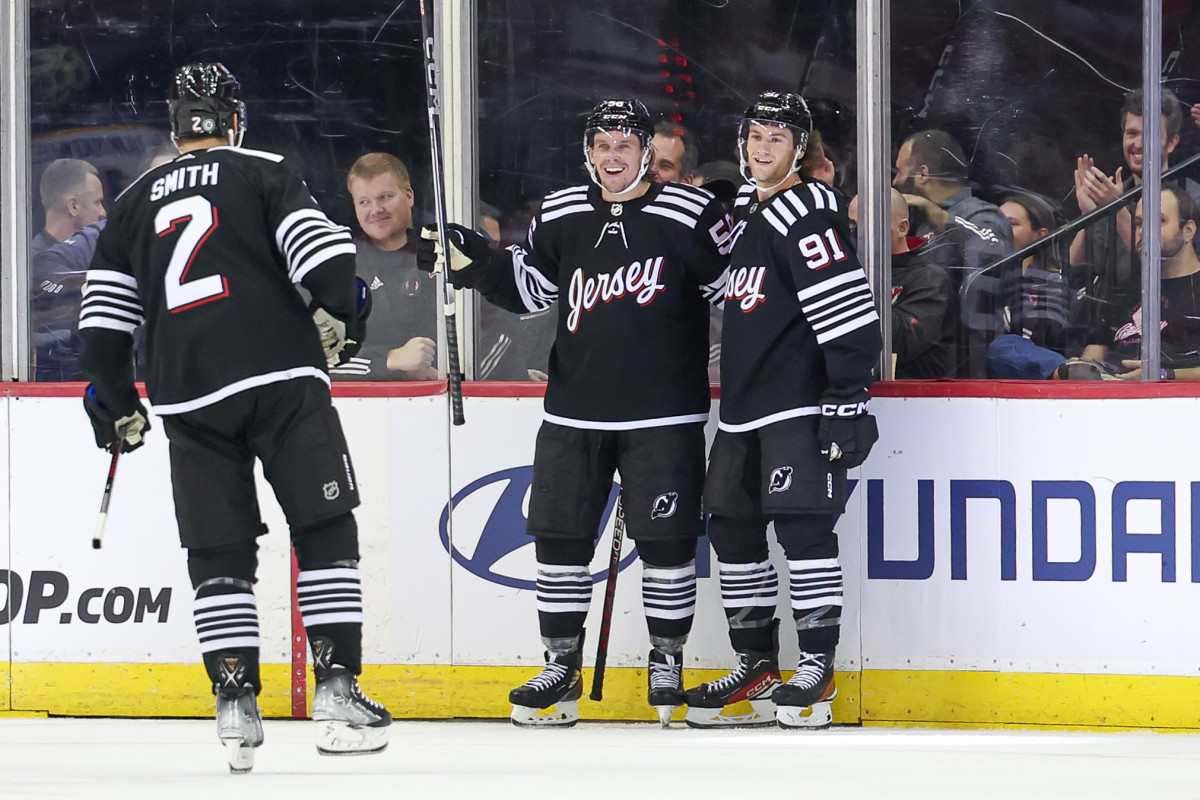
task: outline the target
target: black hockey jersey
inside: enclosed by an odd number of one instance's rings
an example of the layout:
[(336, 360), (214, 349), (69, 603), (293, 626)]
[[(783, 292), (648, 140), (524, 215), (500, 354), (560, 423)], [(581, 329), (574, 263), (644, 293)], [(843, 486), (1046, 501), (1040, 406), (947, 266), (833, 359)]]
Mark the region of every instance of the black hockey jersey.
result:
[(818, 181), (801, 183), (759, 203), (753, 186), (744, 186), (735, 202), (736, 221), (727, 283), (722, 338), (720, 428), (735, 432), (758, 428), (783, 419), (819, 414), (821, 401), (854, 400), (870, 389), (882, 347), (879, 320), (864, 273), (854, 251), (846, 217), (829, 187)]
[(565, 426), (604, 429), (642, 428), (707, 420), (710, 401), (707, 373), (708, 303), (719, 304), (723, 295), (730, 229), (729, 218), (713, 194), (688, 184), (652, 184), (644, 196), (622, 203), (605, 202), (598, 187), (583, 185), (548, 194), (532, 222), (526, 246), (497, 251), (488, 263), (455, 280), (477, 289), (493, 303), (516, 314), (536, 311), (559, 301), (557, 331), (548, 366), (545, 419)]
[(324, 356), (312, 318), (294, 284), (303, 282), (322, 305), (344, 318), (354, 312), (354, 246), (348, 229), (331, 222), (315, 203), (303, 181), (276, 154), (240, 148), (216, 147), (185, 154), (144, 174), (116, 199), (89, 269), (82, 299), (79, 328), (85, 339), (84, 371), (103, 393), (123, 390), (108, 348), (125, 346), (123, 338), (113, 340), (112, 332), (130, 334), (144, 321), (147, 327), (147, 392), (157, 414), (180, 414), (205, 406), (245, 389), (291, 378), (314, 377), (329, 383)]

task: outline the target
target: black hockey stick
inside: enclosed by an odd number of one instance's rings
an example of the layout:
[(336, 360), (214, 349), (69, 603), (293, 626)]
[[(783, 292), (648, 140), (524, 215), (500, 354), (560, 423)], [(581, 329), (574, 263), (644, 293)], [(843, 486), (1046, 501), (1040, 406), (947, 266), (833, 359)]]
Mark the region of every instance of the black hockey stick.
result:
[[(426, 81), (435, 207), (435, 218), (441, 250), (448, 263), (450, 251), (446, 233), (445, 176), (441, 144), (441, 113), (435, 56), (434, 22), (431, 11), (426, 7), (437, 0), (420, 0), (424, 61)], [(443, 302), (447, 347), (447, 364), (453, 425), (463, 425), (465, 421), (463, 411), (462, 384), (456, 320), (455, 290), (449, 279), (449, 274), (445, 272)]]
[(101, 549), (103, 536), (107, 520), (109, 506), (120, 453), (121, 441), (115, 443), (101, 504), (99, 516), (92, 541), (92, 549)]
[(599, 702), (603, 697), (603, 686), (615, 593), (620, 563), (622, 546), (625, 530), (623, 509), (620, 496), (618, 496), (614, 509), (615, 516), (613, 530), (611, 555), (607, 578), (592, 686), (589, 699)]

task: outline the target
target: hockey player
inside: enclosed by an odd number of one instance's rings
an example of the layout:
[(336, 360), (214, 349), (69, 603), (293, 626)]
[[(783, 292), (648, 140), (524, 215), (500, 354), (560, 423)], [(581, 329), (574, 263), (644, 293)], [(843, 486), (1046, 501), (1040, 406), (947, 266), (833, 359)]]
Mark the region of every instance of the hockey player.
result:
[[(875, 420), (868, 412), (869, 392), (881, 348), (879, 322), (866, 279), (854, 252), (847, 217), (825, 183), (803, 181), (798, 173), (811, 127), (810, 112), (800, 95), (765, 91), (745, 113), (737, 143), (742, 171), (749, 183), (735, 200), (735, 224), (724, 310), (719, 427), (710, 454), (704, 497), (710, 539), (718, 557), (722, 598), (738, 663), (729, 675), (687, 691), (687, 722), (695, 727), (778, 725), (785, 727), (822, 727), (831, 723), (830, 701), (836, 696), (833, 668), (842, 608), (842, 578), (833, 521), (846, 502), (846, 469), (862, 464), (877, 436)], [(775, 609), (779, 580), (769, 558), (766, 529), (771, 521), (788, 560), (792, 610), (801, 654), (795, 676), (781, 686)], [(752, 713), (724, 715), (724, 707), (749, 700)]]
[[(286, 515), (299, 564), (299, 603), (312, 648), (317, 682), (311, 716), (319, 722), (317, 748), (323, 755), (377, 752), (386, 747), (390, 713), (360, 690), (362, 609), (356, 525), (352, 510), (360, 501), (344, 437), (330, 398), (328, 365), (344, 362), (358, 350), (369, 311), (369, 294), (355, 275), (354, 247), (348, 230), (331, 222), (278, 154), (240, 148), (246, 116), (237, 81), (222, 64), (187, 64), (175, 72), (168, 99), (171, 128), (183, 155), (142, 175), (118, 198), (86, 277), (79, 326), (84, 345), (80, 368), (90, 382), (83, 401), (100, 447), (127, 452), (141, 445), (150, 425), (133, 383), (131, 352), (135, 327), (147, 324), (149, 348), (147, 393), (169, 439), (176, 516), (195, 594), (194, 615), (205, 666), (216, 697), (217, 734), (226, 748), (231, 772), (248, 772), (263, 737), (259, 707), (259, 627), (253, 585), (256, 579), (257, 536), (265, 532), (256, 499), (253, 463), (257, 457)], [(306, 308), (296, 283), (312, 292), (314, 308)]]
[[(492, 251), (484, 237), (458, 225), (449, 226), (451, 282), (475, 289), (497, 306), (519, 314), (540, 310), (559, 300), (557, 335), (550, 357), (544, 421), (537, 437), (527, 531), (536, 538), (538, 623), (546, 651), (546, 669), (510, 693), (513, 722), (519, 725), (571, 725), (578, 721), (584, 627), (594, 585), (589, 567), (615, 470), (621, 475), (624, 518), (643, 562), (642, 592), (650, 639), (648, 699), (665, 725), (682, 699), (682, 652), (695, 614), (695, 543), (704, 530), (700, 504), (704, 467), (704, 427), (711, 404), (706, 370), (708, 302), (721, 302), (730, 221), (712, 193), (683, 184), (652, 184), (646, 177), (651, 162), (653, 127), (645, 107), (635, 99), (599, 102), (586, 119), (583, 147), (585, 163), (593, 182), (548, 194), (531, 224), (526, 245)], [(426, 269), (435, 268), (436, 233), (426, 230), (417, 256)]]

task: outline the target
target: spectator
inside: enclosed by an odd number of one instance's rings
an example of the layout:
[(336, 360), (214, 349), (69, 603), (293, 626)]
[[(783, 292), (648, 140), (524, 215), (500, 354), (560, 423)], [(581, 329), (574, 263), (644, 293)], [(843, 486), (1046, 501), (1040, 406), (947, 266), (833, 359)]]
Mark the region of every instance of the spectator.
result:
[(819, 129), (814, 129), (811, 133), (807, 150), (801, 163), (800, 174), (806, 179), (813, 179), (820, 180), (832, 187), (836, 179), (835, 167), (825, 150)]
[(927, 246), (932, 258), (948, 270), (959, 299), (960, 323), (952, 366), (954, 376), (982, 378), (986, 375), (985, 348), (1002, 329), (1004, 276), (986, 274), (985, 267), (1012, 251), (1011, 225), (995, 205), (974, 196), (967, 184), (967, 161), (958, 143), (942, 130), (924, 130), (905, 139), (898, 152), (893, 186), (902, 192), (908, 205), (922, 213), (925, 221), (917, 227), (917, 235), (933, 235)]
[[(1161, 374), (1162, 379), (1200, 379), (1200, 261), (1194, 247), (1200, 216), (1197, 202), (1185, 191), (1177, 186), (1163, 186), (1161, 205)], [(1093, 344), (1084, 349), (1083, 358), (1111, 366), (1110, 362), (1120, 366), (1115, 370), (1118, 378), (1138, 380), (1141, 368), (1142, 316), (1140, 302), (1126, 307), (1124, 313), (1108, 316)], [(1133, 218), (1136, 245), (1140, 248), (1143, 226), (1140, 200)]]
[(370, 339), (358, 354), (345, 364), (331, 370), (333, 378), (343, 380), (424, 380), (437, 378), (436, 350), (437, 320), (436, 284), (416, 268), (415, 242), (408, 237), (412, 227), (415, 198), (407, 168), (400, 159), (385, 153), (368, 153), (357, 160), (348, 173), (347, 184), (358, 222), (368, 240), (358, 242), (357, 259), (358, 273), (367, 283), (372, 293), (373, 306)]
[[(1020, 273), (1012, 273), (1013, 282), (1004, 316), (1004, 332), (989, 345), (987, 355), (989, 377), (1007, 379), (1048, 379), (1065, 357), (1070, 291), (1063, 277), (1058, 252), (1052, 245), (1023, 259)], [(1028, 193), (1013, 193), (1004, 198), (1001, 209), (1012, 225), (1015, 248), (1019, 250), (1048, 235), (1054, 226), (1054, 213), (1045, 201)]]
[[(926, 238), (909, 235), (911, 222), (908, 217), (908, 207), (899, 191), (893, 188), (891, 193), (891, 239), (892, 267), (891, 314), (893, 377), (897, 379), (933, 379), (946, 377), (956, 329), (954, 296), (948, 272), (929, 257)], [(857, 223), (858, 200), (855, 196), (848, 205), (848, 214), (852, 222)]]
[[(1131, 208), (1125, 207), (1112, 216), (1097, 221), (1078, 233), (1070, 245), (1069, 262), (1081, 276), (1072, 280), (1073, 287), (1079, 295), (1080, 301), (1074, 315), (1082, 329), (1095, 330), (1111, 305), (1125, 308), (1140, 296), (1140, 260), (1133, 242)], [(1121, 112), (1122, 149), (1125, 165), (1117, 168), (1111, 177), (1098, 168), (1090, 155), (1084, 154), (1078, 158), (1074, 178), (1076, 199), (1081, 213), (1088, 213), (1111, 202), (1125, 192), (1142, 184), (1144, 97), (1140, 89), (1126, 93)], [(1182, 104), (1170, 90), (1162, 88), (1162, 123), (1161, 169), (1167, 170), (1171, 156), (1179, 142), (1182, 123)], [(1200, 186), (1190, 179), (1175, 182), (1200, 202)], [(1200, 125), (1200, 115), (1192, 115)]]
[(88, 225), (106, 217), (103, 186), (95, 167), (88, 162), (77, 159), (64, 158), (53, 161), (43, 172), (40, 182), (40, 198), (45, 214), (44, 228), (34, 237), (31, 248), (30, 258), (67, 239)]
[(651, 145), (653, 153), (651, 168), (658, 182), (673, 181), (687, 183), (695, 183), (695, 174), (698, 162), (698, 148), (693, 134), (680, 124), (663, 120), (655, 126)]

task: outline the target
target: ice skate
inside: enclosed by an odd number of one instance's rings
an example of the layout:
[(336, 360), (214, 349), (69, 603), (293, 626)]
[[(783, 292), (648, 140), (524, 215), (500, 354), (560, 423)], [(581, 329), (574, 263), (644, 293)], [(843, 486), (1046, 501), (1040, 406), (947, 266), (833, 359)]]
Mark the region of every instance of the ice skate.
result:
[[(706, 683), (685, 692), (685, 700), (689, 707), (684, 720), (688, 726), (698, 728), (732, 727), (745, 728), (769, 726), (775, 722), (775, 709), (770, 696), (781, 684), (779, 673), (777, 652), (741, 651), (737, 654), (738, 664), (729, 674), (713, 682)], [(731, 706), (749, 703), (749, 710), (727, 708)]]
[(379, 753), (386, 749), (388, 742), (388, 730), (393, 718), (384, 706), (365, 695), (359, 686), (356, 677), (349, 670), (335, 666), (325, 675), (318, 679), (313, 699), (312, 718), (318, 725), (317, 750), (322, 755), (350, 755)]
[(814, 654), (801, 651), (798, 669), (789, 681), (775, 690), (772, 699), (776, 706), (776, 719), (779, 727), (786, 729), (819, 729), (827, 727), (832, 723), (831, 702), (837, 695), (833, 664), (834, 653)]
[(509, 699), (513, 706), (510, 718), (515, 725), (523, 727), (571, 727), (579, 720), (578, 701), (582, 695), (582, 635), (575, 637), (549, 640), (545, 666), (541, 673), (510, 692)]
[(225, 747), (231, 774), (242, 774), (250, 772), (253, 766), (255, 750), (263, 743), (262, 719), (252, 684), (245, 682), (246, 674), (245, 663), (241, 655), (220, 655), (217, 662), (219, 681), (214, 687), (216, 698), (216, 717), (219, 739)]
[(674, 710), (685, 702), (682, 679), (682, 651), (665, 652), (655, 647), (650, 650), (648, 661), (648, 702), (657, 712), (662, 727), (668, 727)]

